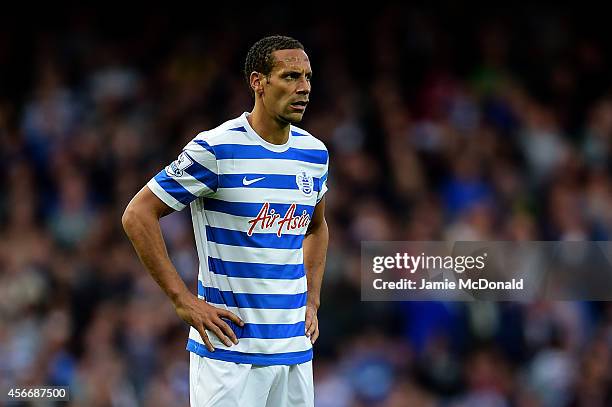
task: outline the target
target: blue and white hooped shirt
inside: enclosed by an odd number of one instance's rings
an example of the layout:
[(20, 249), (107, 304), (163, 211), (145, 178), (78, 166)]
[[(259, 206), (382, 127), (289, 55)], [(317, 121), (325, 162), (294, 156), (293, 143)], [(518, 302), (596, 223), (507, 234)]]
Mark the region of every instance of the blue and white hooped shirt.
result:
[(313, 358), (312, 346), (305, 334), (305, 308), (307, 296), (307, 284), (303, 258), (302, 243), (316, 205), (327, 191), (328, 153), (324, 144), (304, 130), (291, 126), (289, 141), (283, 145), (269, 144), (251, 128), (245, 114), (212, 130), (200, 133), (183, 149), (178, 158), (149, 181), (147, 185), (155, 195), (176, 211), (190, 204), (199, 261), (198, 296), (213, 305), (233, 312), (245, 322), (243, 328), (229, 322), (240, 343), (227, 348), (212, 332), (207, 332), (216, 352), (209, 352), (197, 330), (191, 327), (187, 346), (188, 350), (204, 357), (233, 362), (261, 365), (287, 365), (307, 362)]

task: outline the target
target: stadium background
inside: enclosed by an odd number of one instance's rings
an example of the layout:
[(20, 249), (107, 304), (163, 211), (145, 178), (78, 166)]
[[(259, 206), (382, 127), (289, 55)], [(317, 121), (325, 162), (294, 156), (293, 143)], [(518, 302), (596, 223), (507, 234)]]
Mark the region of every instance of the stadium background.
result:
[[(331, 156), (327, 216), (331, 237), (319, 316), (321, 335), (315, 347), (316, 406), (612, 406), (612, 305), (593, 302), (475, 303), (360, 303), (359, 270), (360, 240), (609, 240), (612, 234), (612, 194), (610, 171), (612, 145), (611, 44), (606, 14), (597, 10), (559, 6), (527, 6), (493, 10), (448, 4), (439, 8), (376, 4), (347, 10), (331, 4), (290, 4), (275, 2), (243, 8), (233, 4), (211, 9), (126, 8), (110, 5), (96, 9), (76, 8), (50, 16), (44, 10), (0, 17), (0, 213), (0, 385), (71, 385), (73, 406), (187, 406), (188, 400), (187, 328), (139, 262), (121, 229), (120, 216), (129, 199), (161, 166), (166, 165), (195, 134), (249, 110), (252, 102), (240, 72), (248, 46), (264, 35), (280, 33), (294, 36), (305, 44), (314, 72), (312, 98), (302, 126), (327, 143)], [(195, 290), (197, 262), (188, 210), (165, 217), (162, 225), (170, 255), (188, 286)]]

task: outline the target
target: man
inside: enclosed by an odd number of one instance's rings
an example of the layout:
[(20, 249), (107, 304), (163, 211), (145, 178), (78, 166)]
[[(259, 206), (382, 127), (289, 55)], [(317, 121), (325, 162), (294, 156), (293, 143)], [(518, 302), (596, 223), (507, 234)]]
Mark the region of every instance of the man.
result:
[[(253, 92), (255, 101), (253, 110), (212, 130), (200, 133), (185, 147), (176, 160), (151, 179), (130, 202), (122, 218), (123, 226), (143, 264), (172, 301), (179, 316), (191, 326), (187, 348), (190, 352), (190, 400), (192, 406), (310, 406), (314, 404), (312, 369), (312, 346), (319, 335), (317, 315), (328, 240), (328, 230), (324, 215), (328, 154), (322, 142), (292, 124), (301, 122), (309, 99), (312, 73), (308, 57), (300, 43), (288, 36), (265, 37), (253, 45), (246, 58), (245, 77)], [(173, 210), (182, 209), (190, 203), (199, 261), (198, 297), (190, 293), (169, 259), (159, 226), (159, 219)]]

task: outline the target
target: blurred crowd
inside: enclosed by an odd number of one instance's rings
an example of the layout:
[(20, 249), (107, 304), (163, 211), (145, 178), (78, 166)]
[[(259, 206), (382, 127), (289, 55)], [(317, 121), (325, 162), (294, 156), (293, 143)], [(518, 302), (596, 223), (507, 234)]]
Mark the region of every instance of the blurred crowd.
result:
[[(196, 134), (251, 109), (252, 100), (240, 72), (249, 45), (266, 34), (290, 34), (304, 43), (313, 68), (311, 101), (301, 126), (326, 143), (331, 155), (326, 214), (331, 236), (319, 318), (321, 335), (315, 347), (316, 406), (593, 407), (612, 405), (612, 304), (600, 302), (451, 303), (433, 302), (360, 302), (360, 242), (366, 240), (610, 240), (612, 236), (612, 66), (609, 37), (600, 34), (602, 20), (555, 8), (479, 14), (452, 7), (444, 12), (400, 6), (376, 6), (351, 18), (340, 9), (291, 10), (295, 19), (283, 19), (276, 6), (259, 15), (237, 15), (229, 8), (178, 24), (161, 10), (125, 24), (81, 9), (52, 26), (32, 27), (27, 36), (14, 24), (0, 28), (0, 234), (0, 389), (12, 385), (70, 385), (72, 406), (187, 406), (188, 398), (187, 327), (175, 314), (170, 302), (140, 264), (121, 228), (120, 217), (130, 198)], [(194, 293), (198, 267), (189, 210), (165, 216), (161, 224), (172, 261)], [(253, 18), (261, 25), (246, 31)]]

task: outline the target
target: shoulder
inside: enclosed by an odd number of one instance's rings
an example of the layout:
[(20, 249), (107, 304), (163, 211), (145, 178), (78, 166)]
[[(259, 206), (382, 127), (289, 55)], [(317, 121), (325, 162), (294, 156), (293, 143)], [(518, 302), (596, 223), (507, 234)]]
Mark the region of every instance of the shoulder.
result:
[(246, 130), (238, 117), (227, 121), (213, 129), (201, 132), (196, 135), (193, 140), (195, 143), (202, 144), (207, 144), (214, 150), (215, 145), (224, 144), (233, 144), (240, 143), (241, 139), (245, 138), (246, 134)]
[(291, 137), (294, 137), (293, 141), (295, 146), (296, 145), (300, 147), (298, 148), (321, 150), (325, 151), (327, 154), (327, 148), (323, 142), (317, 138), (307, 131), (291, 124)]

